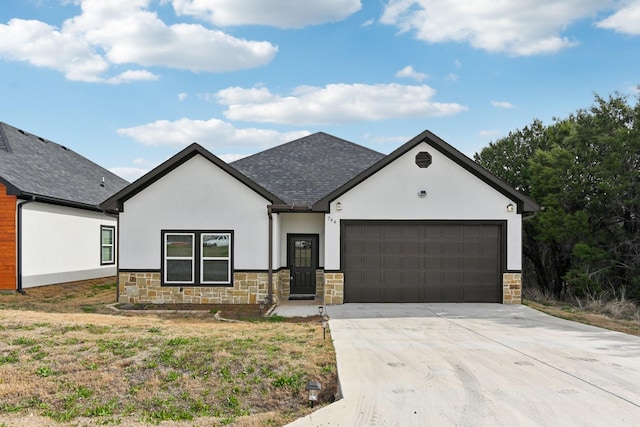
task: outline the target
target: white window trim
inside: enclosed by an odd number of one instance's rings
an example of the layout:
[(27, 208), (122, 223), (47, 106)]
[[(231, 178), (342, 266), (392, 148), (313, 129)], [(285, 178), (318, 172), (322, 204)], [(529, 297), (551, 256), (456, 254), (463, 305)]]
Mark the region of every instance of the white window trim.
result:
[[(100, 265), (108, 265), (115, 264), (115, 227), (113, 226), (101, 225), (100, 230)], [(103, 234), (104, 230), (109, 230), (111, 233), (111, 244), (105, 244), (103, 238)], [(111, 247), (111, 259), (106, 261), (103, 258), (103, 249), (107, 247)]]
[[(163, 243), (165, 252), (164, 255), (164, 283), (173, 285), (174, 284), (178, 285), (181, 284), (194, 284), (195, 274), (195, 233), (175, 232), (165, 232)], [(166, 251), (167, 245), (167, 239), (169, 235), (173, 236), (176, 235), (191, 236), (193, 244), (192, 245), (192, 250), (191, 257), (181, 257), (171, 256), (167, 255)], [(167, 277), (168, 273), (168, 260), (191, 260), (191, 281), (169, 281)]]
[[(204, 285), (213, 285), (228, 284), (231, 280), (231, 271), (232, 237), (231, 233), (225, 232), (204, 232), (200, 234), (200, 249), (201, 253), (200, 258), (200, 283)], [(226, 235), (228, 239), (228, 255), (225, 257), (206, 257), (202, 254), (204, 251), (204, 237), (208, 235)], [(204, 281), (204, 262), (207, 260), (227, 260), (227, 281)]]

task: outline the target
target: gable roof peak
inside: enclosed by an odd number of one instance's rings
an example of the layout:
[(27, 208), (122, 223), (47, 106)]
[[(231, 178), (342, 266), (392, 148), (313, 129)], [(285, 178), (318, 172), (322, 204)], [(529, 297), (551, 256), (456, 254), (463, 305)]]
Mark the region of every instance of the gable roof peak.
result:
[(427, 144), (496, 190), (518, 203), (518, 212), (532, 212), (537, 211), (541, 208), (536, 202), (518, 191), (497, 177), (430, 131), (425, 130), (344, 184), (313, 204), (313, 210), (325, 212), (329, 210), (329, 204), (337, 198), (362, 182), (422, 143)]
[(276, 196), (232, 167), (198, 143), (193, 142), (176, 154), (106, 200), (100, 205), (104, 210), (123, 211), (125, 201), (129, 199), (145, 189), (169, 173), (197, 155), (201, 156), (244, 184), (258, 194), (273, 204), (284, 204), (284, 202)]

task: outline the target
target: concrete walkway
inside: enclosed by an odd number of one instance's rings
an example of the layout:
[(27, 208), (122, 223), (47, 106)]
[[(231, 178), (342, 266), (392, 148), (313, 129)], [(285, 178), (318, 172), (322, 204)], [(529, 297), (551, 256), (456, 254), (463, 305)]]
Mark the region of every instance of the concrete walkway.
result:
[(292, 423), (290, 427), (313, 426), (399, 426), (627, 426), (640, 424), (640, 338), (554, 318), (523, 306), (509, 306), (494, 304), (347, 304), (329, 307), (331, 335), (335, 345), (343, 399)]

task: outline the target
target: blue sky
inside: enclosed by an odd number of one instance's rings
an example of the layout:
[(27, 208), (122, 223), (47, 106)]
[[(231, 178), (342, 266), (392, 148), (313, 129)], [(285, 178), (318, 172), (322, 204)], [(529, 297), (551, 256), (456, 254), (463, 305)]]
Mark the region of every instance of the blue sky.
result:
[(546, 123), (592, 105), (594, 93), (605, 96), (615, 91), (637, 97), (640, 80), (640, 0), (518, 0), (330, 0), (310, 2), (294, 0), (3, 0), (0, 15), (0, 121), (60, 143), (132, 181), (195, 140), (227, 162), (320, 130), (386, 154), (427, 128), (469, 156), (493, 141), (540, 118)]

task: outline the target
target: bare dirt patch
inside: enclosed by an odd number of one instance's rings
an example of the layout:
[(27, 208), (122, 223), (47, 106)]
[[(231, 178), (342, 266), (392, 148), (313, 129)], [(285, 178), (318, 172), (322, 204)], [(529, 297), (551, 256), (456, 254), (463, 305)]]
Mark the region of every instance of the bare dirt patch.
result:
[[(115, 285), (107, 281), (89, 281), (79, 283), (28, 289), (26, 295), (0, 295), (0, 424), (15, 426), (120, 425), (149, 425), (178, 426), (197, 425), (280, 426), (311, 412), (304, 387), (307, 381), (320, 381), (323, 386), (319, 404), (323, 405), (332, 401), (337, 390), (335, 356), (331, 340), (323, 340), (321, 328), (315, 318), (269, 321), (260, 316), (259, 307), (233, 306), (217, 306), (191, 311), (151, 311), (143, 309), (115, 311), (107, 306), (115, 302)], [(214, 311), (224, 316), (245, 321), (231, 323), (217, 320)]]

